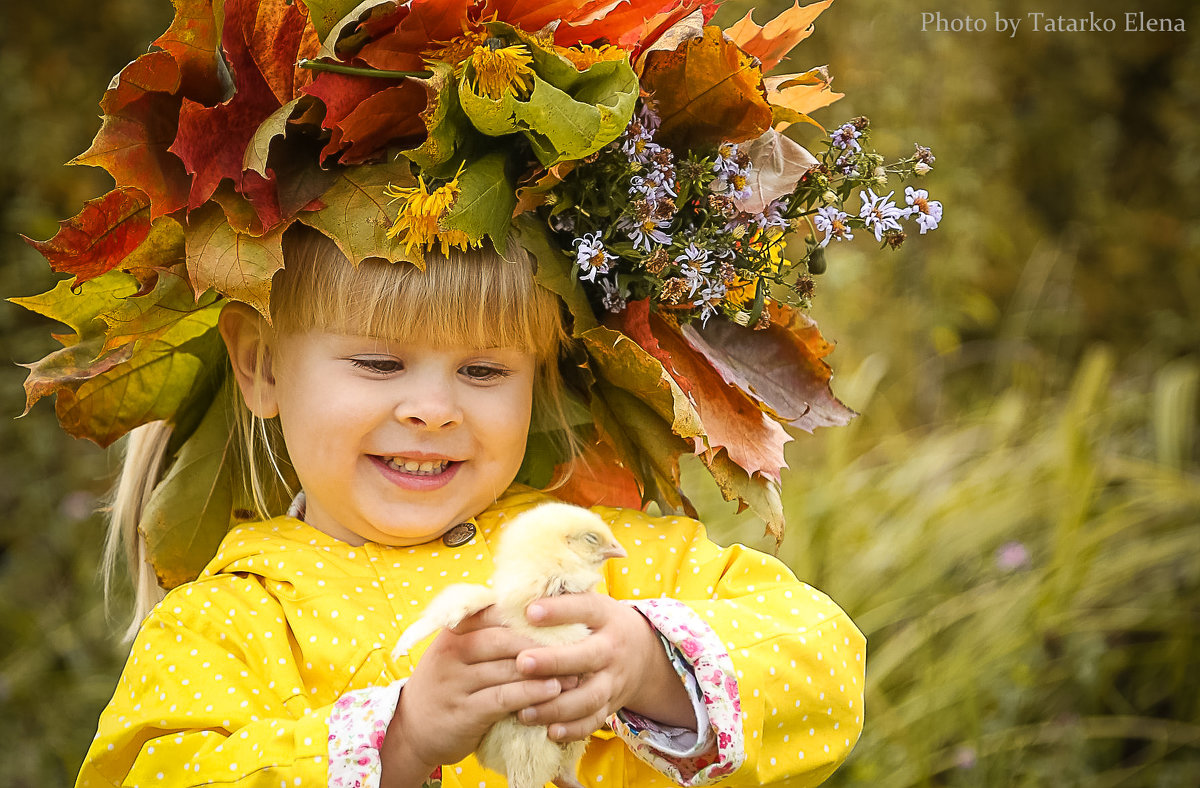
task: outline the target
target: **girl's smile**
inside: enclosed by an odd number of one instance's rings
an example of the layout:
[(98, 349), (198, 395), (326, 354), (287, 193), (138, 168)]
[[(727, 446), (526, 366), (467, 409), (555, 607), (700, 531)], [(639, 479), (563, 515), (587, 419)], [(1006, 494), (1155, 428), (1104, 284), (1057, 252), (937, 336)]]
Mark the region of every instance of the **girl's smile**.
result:
[(398, 485), (410, 489), (437, 489), (451, 480), (462, 462), (449, 460), (423, 461), (400, 457), (377, 457), (372, 457), (381, 467), (381, 473)]
[(368, 336), (313, 331), (279, 336), (271, 345), (270, 376), (266, 388), (279, 415), (288, 451), (306, 495), (306, 522), (330, 535), (351, 543), (369, 541), (402, 546), (430, 541), (488, 506), (510, 485), (522, 462), (530, 420), (536, 361), (532, 354), (513, 347), (434, 346), (421, 342), (399, 343)]

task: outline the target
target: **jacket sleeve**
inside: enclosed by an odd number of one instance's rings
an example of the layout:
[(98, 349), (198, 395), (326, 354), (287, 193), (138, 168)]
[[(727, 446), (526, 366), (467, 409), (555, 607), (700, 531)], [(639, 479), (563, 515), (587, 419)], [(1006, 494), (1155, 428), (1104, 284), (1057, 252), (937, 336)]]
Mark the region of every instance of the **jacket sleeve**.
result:
[[(78, 778), (77, 786), (188, 786), (217, 783), (224, 785), (377, 785), (378, 749), (399, 693), (399, 684), (367, 662), (362, 673), (374, 673), (377, 680), (343, 694), (313, 682), (307, 670), (313, 667), (297, 660), (283, 617), (272, 608), (255, 579), (227, 577), (175, 590), (148, 618), (135, 641), (112, 700), (102, 714), (96, 734)], [(361, 778), (374, 773), (375, 779), (356, 783), (349, 777)], [(254, 619), (254, 627), (237, 624), (242, 618)]]
[(703, 525), (687, 518), (652, 517), (636, 511), (599, 509), (631, 556), (607, 565), (606, 584), (609, 595), (632, 600), (689, 662), (701, 688), (718, 746), (715, 754), (686, 765), (660, 760), (630, 744), (638, 755), (667, 775), (680, 766), (686, 786), (721, 781), (721, 786), (816, 785), (828, 777), (847, 756), (862, 731), (865, 639), (843, 611), (824, 594), (797, 580), (789, 568), (773, 557), (737, 544), (724, 549), (707, 539)]

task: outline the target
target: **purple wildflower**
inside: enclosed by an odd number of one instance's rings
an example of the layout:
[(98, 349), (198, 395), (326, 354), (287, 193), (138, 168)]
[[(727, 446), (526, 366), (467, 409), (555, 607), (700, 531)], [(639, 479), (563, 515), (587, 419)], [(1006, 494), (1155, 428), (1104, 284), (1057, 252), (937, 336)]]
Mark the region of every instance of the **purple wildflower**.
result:
[(857, 139), (862, 135), (853, 123), (846, 123), (834, 131), (831, 137), (831, 143), (836, 147), (842, 150), (862, 151), (861, 146)]
[(1028, 551), (1024, 544), (1018, 541), (1010, 541), (998, 548), (995, 557), (995, 561), (998, 568), (1007, 572), (1028, 568), (1031, 562)]

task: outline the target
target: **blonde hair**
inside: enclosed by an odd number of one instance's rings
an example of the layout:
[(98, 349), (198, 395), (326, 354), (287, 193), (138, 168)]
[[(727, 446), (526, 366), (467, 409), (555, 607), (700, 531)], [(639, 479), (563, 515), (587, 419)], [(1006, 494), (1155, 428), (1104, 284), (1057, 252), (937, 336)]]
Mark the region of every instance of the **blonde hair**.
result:
[[(284, 237), (285, 266), (273, 279), (268, 334), (298, 333), (313, 329), (381, 337), (400, 342), (417, 342), (441, 346), (458, 344), (518, 347), (534, 354), (538, 365), (531, 430), (553, 434), (558, 454), (566, 462), (580, 455), (579, 445), (566, 415), (565, 398), (558, 364), (566, 338), (558, 297), (534, 282), (532, 261), (526, 251), (513, 242), (502, 255), (489, 250), (426, 254), (425, 271), (409, 263), (389, 263), (371, 258), (353, 266), (326, 235), (297, 224)], [(145, 540), (138, 528), (144, 507), (165, 469), (171, 427), (159, 421), (133, 430), (127, 440), (122, 470), (114, 489), (104, 561), (106, 597), (120, 554), (124, 553), (135, 587), (135, 616), (125, 636), (131, 638), (150, 609), (165, 595), (147, 558)], [(235, 393), (236, 425), (242, 439), (244, 481), (260, 518), (280, 514), (274, 502), (294, 494), (288, 479), (290, 466), (276, 419), (258, 419)]]

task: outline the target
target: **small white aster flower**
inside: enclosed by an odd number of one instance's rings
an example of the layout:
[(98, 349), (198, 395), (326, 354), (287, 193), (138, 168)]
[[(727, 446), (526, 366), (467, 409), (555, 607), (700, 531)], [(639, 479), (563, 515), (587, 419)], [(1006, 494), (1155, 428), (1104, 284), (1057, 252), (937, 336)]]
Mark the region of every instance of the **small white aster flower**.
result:
[(657, 219), (652, 215), (639, 222), (631, 216), (625, 215), (617, 222), (616, 227), (627, 234), (633, 242), (636, 249), (649, 253), (654, 242), (667, 247), (671, 242), (671, 237), (665, 230), (670, 227), (671, 219)]
[(579, 279), (586, 281), (594, 281), (597, 273), (607, 273), (610, 266), (609, 260), (610, 256), (604, 248), (600, 232), (594, 232), (574, 239), (573, 245), (577, 247), (576, 256), (576, 262), (581, 272)]
[(814, 226), (826, 235), (818, 246), (825, 247), (831, 240), (853, 240), (853, 235), (851, 229), (845, 222), (849, 218), (847, 214), (833, 206), (827, 206), (818, 210), (813, 217)]
[(901, 230), (898, 220), (909, 216), (909, 211), (899, 208), (891, 199), (894, 192), (889, 192), (886, 196), (880, 197), (869, 188), (865, 190), (866, 195), (860, 194), (862, 205), (860, 216), (864, 221), (866, 228), (872, 230), (877, 241), (882, 241), (883, 232), (890, 229)]
[(929, 200), (927, 190), (914, 188), (910, 186), (905, 191), (906, 202), (910, 206), (909, 215), (914, 216), (920, 228), (920, 234), (924, 234), (929, 230), (936, 229), (943, 215), (943, 209), (940, 201)]
[(614, 274), (613, 281), (603, 278), (597, 280), (603, 291), (601, 302), (605, 309), (614, 314), (619, 313), (625, 309), (627, 304), (626, 298), (619, 285), (619, 277)]
[(726, 295), (726, 286), (723, 282), (718, 280), (706, 279), (703, 287), (697, 298), (693, 301), (693, 305), (701, 308), (700, 318), (702, 327), (705, 326), (709, 317), (717, 312), (717, 307)]

